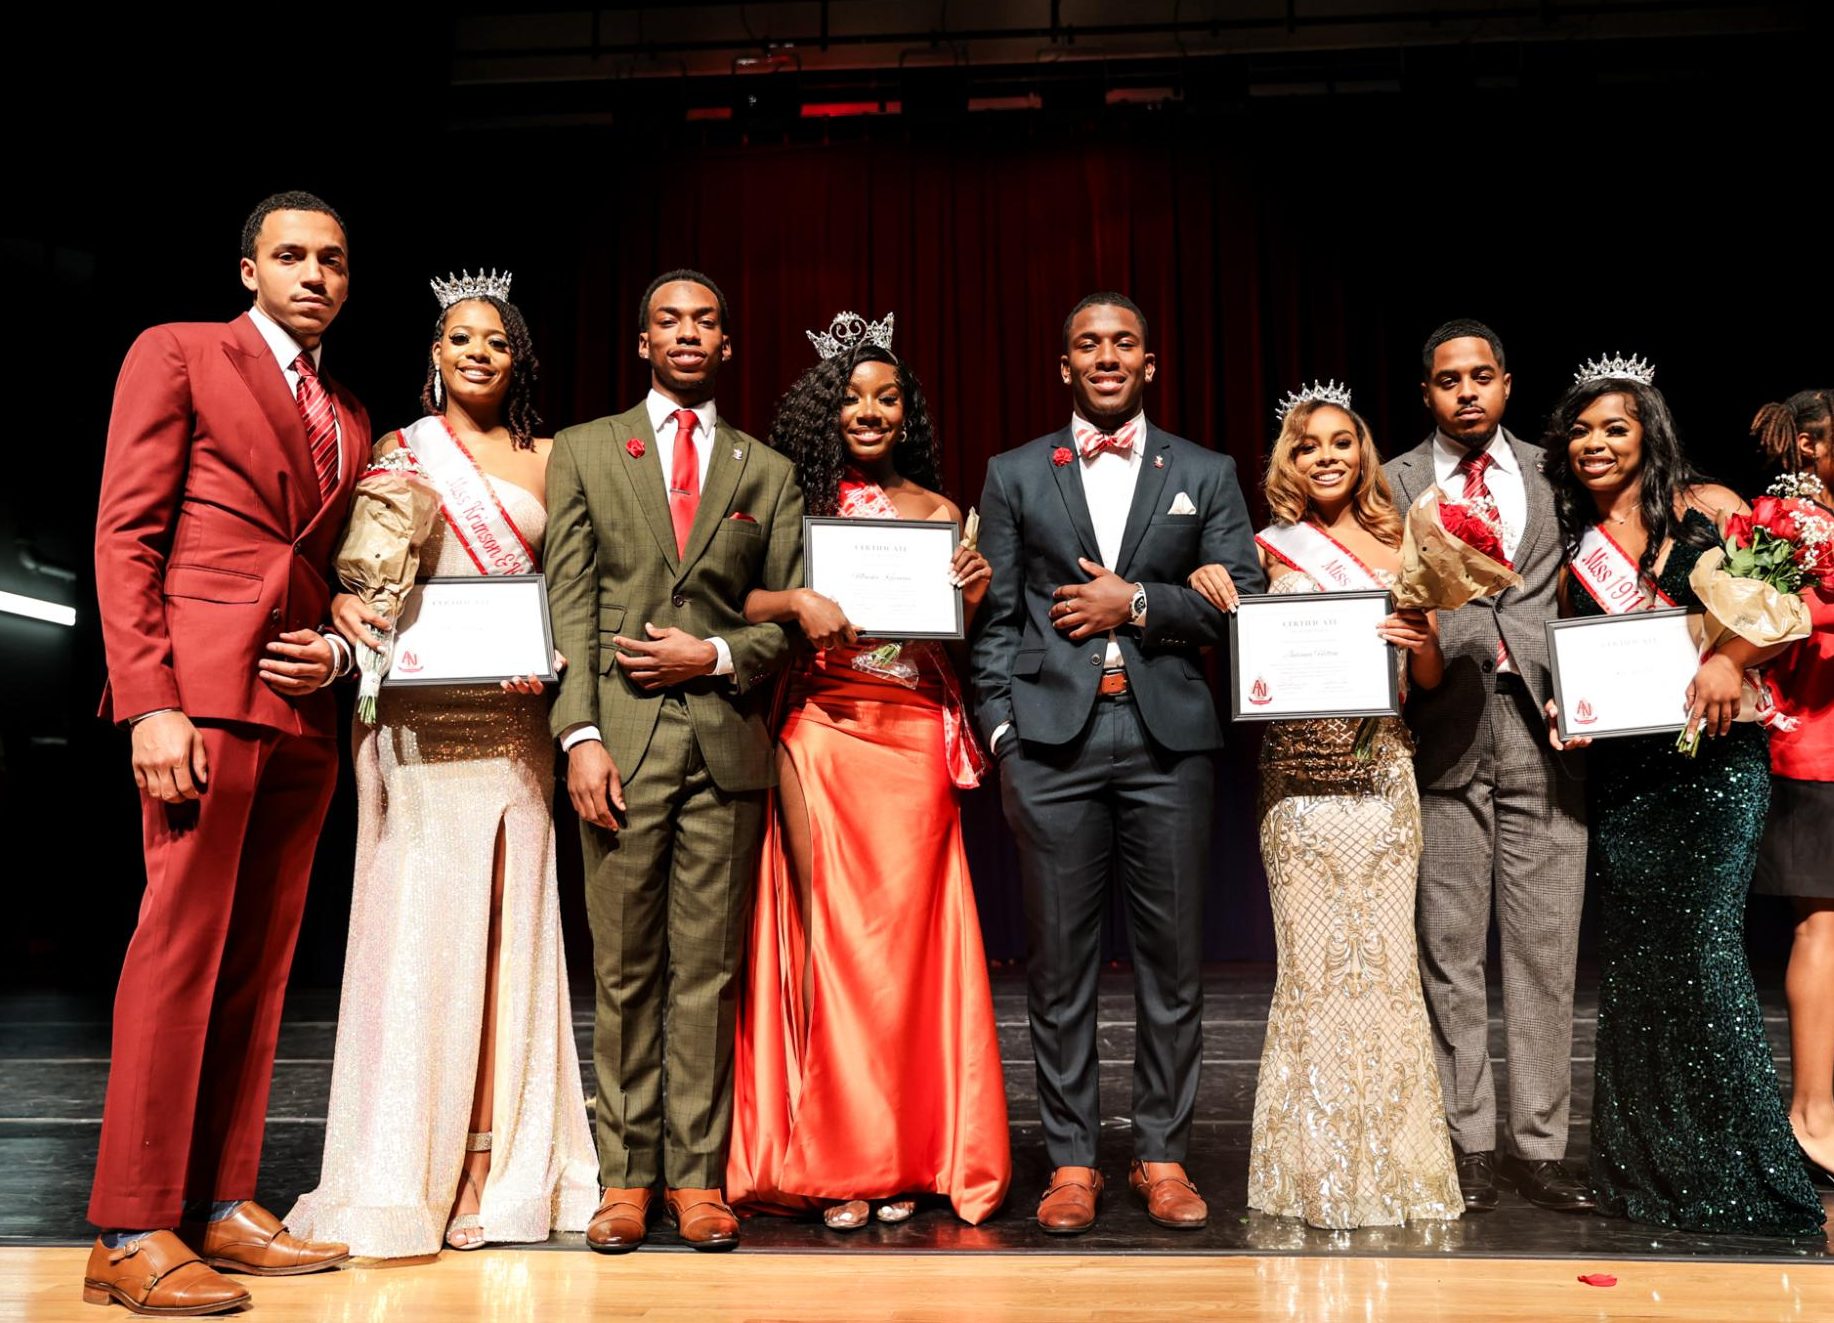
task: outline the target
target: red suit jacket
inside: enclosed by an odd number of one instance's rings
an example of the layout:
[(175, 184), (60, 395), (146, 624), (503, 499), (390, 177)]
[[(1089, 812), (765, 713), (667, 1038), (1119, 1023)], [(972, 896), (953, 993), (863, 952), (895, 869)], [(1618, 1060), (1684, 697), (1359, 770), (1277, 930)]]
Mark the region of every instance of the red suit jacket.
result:
[(371, 451), (370, 421), (354, 395), (324, 376), (337, 408), (342, 454), (341, 479), (328, 500), (321, 500), (303, 421), (274, 354), (246, 314), (227, 324), (167, 324), (143, 332), (128, 353), (115, 391), (99, 505), (96, 544), (97, 589), (109, 675), (100, 715), (119, 722), (159, 708), (181, 708), (189, 717), (248, 723), (298, 735), (335, 737), (335, 705), (328, 690), (290, 701), (258, 679), (257, 663), (281, 632), (318, 627), (328, 619), (332, 560), (352, 492)]

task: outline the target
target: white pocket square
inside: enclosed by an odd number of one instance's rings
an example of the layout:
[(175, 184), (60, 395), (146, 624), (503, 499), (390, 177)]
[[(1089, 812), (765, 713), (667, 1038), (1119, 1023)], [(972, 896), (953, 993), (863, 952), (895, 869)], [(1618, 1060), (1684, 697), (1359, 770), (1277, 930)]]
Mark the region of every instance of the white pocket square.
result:
[(1175, 496), (1168, 512), (1171, 515), (1193, 515), (1197, 513), (1195, 506), (1185, 491), (1180, 491)]

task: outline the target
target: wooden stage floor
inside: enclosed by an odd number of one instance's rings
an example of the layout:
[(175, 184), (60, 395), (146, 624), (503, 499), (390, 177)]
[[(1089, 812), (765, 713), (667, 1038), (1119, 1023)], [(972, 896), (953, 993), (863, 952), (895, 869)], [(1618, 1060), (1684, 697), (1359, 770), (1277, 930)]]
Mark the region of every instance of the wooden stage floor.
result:
[[(409, 1266), (349, 1269), (310, 1277), (248, 1281), (256, 1303), (246, 1316), (261, 1323), (386, 1323), (476, 1319), (515, 1323), (569, 1319), (655, 1323), (1103, 1323), (1202, 1320), (1257, 1323), (1357, 1320), (1361, 1323), (1474, 1320), (1556, 1323), (1562, 1320), (1789, 1323), (1834, 1317), (1834, 1273), (1826, 1265), (1650, 1261), (1493, 1260), (1474, 1258), (1036, 1256), (1003, 1254), (691, 1254), (642, 1251), (613, 1260), (586, 1253), (538, 1253), (491, 1249)], [(84, 1251), (74, 1248), (2, 1248), (0, 1252), (0, 1319), (49, 1323), (104, 1323), (130, 1315), (81, 1303), (79, 1287)], [(1617, 1285), (1602, 1288), (1577, 1281), (1579, 1274), (1614, 1273)]]
[[(1498, 1212), (1451, 1222), (1333, 1233), (1250, 1212), (1245, 1197), (1249, 1121), (1272, 970), (1220, 967), (1207, 975), (1204, 1072), (1188, 1167), (1212, 1203), (1211, 1225), (1196, 1234), (1155, 1228), (1123, 1186), (1130, 1143), (1125, 1113), (1134, 1040), (1130, 981), (1123, 972), (1103, 976), (1100, 1066), (1106, 1114), (1101, 1159), (1111, 1186), (1096, 1230), (1072, 1239), (1043, 1236), (1029, 1215), (1045, 1177), (1020, 978), (998, 975), (995, 996), (1013, 1127), (1014, 1183), (1007, 1207), (981, 1227), (965, 1227), (943, 1206), (926, 1206), (909, 1224), (837, 1235), (813, 1220), (748, 1218), (737, 1254), (691, 1255), (661, 1226), (644, 1251), (612, 1260), (587, 1253), (578, 1234), (554, 1236), (546, 1245), (440, 1256), (437, 1262), (356, 1268), (310, 1278), (251, 1282), (261, 1320), (544, 1319), (562, 1316), (654, 1320), (897, 1320), (1128, 1320), (1137, 1318), (1320, 1319), (1834, 1319), (1834, 1267), (1826, 1237), (1803, 1241), (1677, 1233), (1615, 1219), (1549, 1214), (1507, 1193)], [(105, 999), (0, 993), (0, 1319), (109, 1319), (78, 1298), (82, 1259), (92, 1232), (83, 1221), (107, 1071), (109, 1007)], [(288, 998), (258, 1197), (279, 1214), (317, 1180), (335, 1030), (336, 992), (305, 989)], [(1582, 1163), (1588, 1146), (1595, 998), (1583, 981), (1575, 1025), (1572, 1157)], [(1785, 1071), (1788, 1039), (1780, 998), (1766, 988), (1766, 1026)], [(575, 997), (576, 1032), (589, 1056), (591, 1001)], [(1500, 1090), (1507, 1091), (1500, 1021), (1492, 1020)], [(1619, 1278), (1612, 1288), (1580, 1284), (1579, 1276), (1603, 1271)]]

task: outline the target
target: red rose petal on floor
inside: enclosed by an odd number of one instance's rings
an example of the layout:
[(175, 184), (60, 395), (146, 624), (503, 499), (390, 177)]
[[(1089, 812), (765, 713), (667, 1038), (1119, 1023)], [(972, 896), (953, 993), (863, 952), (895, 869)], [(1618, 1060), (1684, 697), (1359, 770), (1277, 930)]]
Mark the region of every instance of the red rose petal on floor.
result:
[(1581, 1274), (1577, 1279), (1580, 1283), (1596, 1287), (1612, 1287), (1618, 1283), (1618, 1279), (1615, 1275), (1604, 1273)]

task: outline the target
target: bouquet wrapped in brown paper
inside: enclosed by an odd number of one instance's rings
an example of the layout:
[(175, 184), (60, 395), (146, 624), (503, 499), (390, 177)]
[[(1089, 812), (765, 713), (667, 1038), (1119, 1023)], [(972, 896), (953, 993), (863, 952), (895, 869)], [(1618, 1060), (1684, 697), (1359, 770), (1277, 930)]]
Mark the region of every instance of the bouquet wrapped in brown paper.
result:
[[(440, 507), (440, 497), (421, 472), (410, 450), (398, 448), (375, 455), (356, 487), (350, 519), (333, 565), (339, 578), (367, 607), (394, 623), (416, 579), (421, 549)], [(361, 676), (357, 707), (359, 720), (374, 725), (380, 684), (392, 660), (393, 633), (384, 636), (382, 652), (363, 647), (356, 648)]]
[[(1438, 488), (1429, 488), (1405, 513), (1399, 572), (1392, 594), (1395, 609), (1450, 610), (1523, 583), (1503, 549), (1500, 519), (1493, 503), (1478, 498), (1455, 502), (1444, 499)], [(1364, 719), (1353, 748), (1357, 759), (1366, 762), (1372, 755), (1376, 720)]]
[[(1813, 630), (1808, 607), (1801, 594), (1807, 589), (1834, 580), (1834, 520), (1812, 499), (1820, 485), (1813, 479), (1788, 474), (1754, 502), (1752, 513), (1729, 518), (1721, 545), (1703, 552), (1688, 578), (1706, 613), (1697, 637), (1703, 660), (1734, 635), (1762, 649), (1807, 638)], [(1746, 670), (1738, 719), (1791, 730), (1796, 722), (1776, 709), (1768, 685), (1756, 670)], [(1698, 752), (1700, 729), (1692, 720), (1677, 741), (1677, 748), (1691, 756)]]
[(1500, 523), (1494, 506), (1478, 499), (1456, 502), (1443, 499), (1437, 488), (1429, 488), (1406, 512), (1398, 578), (1393, 593), (1396, 609), (1450, 610), (1523, 583), (1503, 550)]

